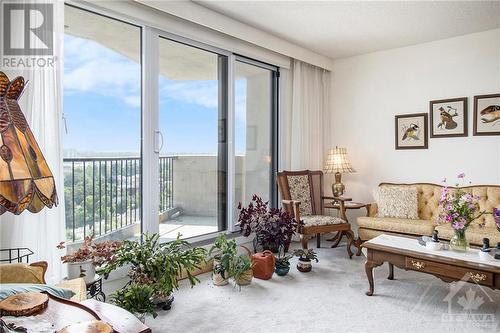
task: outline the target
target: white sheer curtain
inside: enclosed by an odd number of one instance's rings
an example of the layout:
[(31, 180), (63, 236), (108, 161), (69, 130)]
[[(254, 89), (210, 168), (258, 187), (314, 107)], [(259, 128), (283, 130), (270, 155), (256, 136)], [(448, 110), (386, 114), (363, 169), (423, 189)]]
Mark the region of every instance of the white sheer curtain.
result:
[[(64, 26), (64, 2), (55, 0), (53, 3), (54, 7), (54, 50), (55, 60), (54, 67), (34, 68), (1, 69), (12, 79), (17, 76), (22, 76), (29, 81), (24, 93), (19, 102), (21, 108), (55, 178), (59, 200), (59, 205), (53, 209), (44, 208), (38, 215), (26, 211), (17, 217), (7, 212), (0, 216), (0, 248), (27, 247), (33, 250), (35, 254), (30, 261), (32, 262), (40, 260), (46, 261), (50, 264), (46, 276), (47, 283), (55, 283), (60, 281), (63, 275), (62, 265), (60, 261), (61, 251), (55, 248), (60, 241), (65, 240), (64, 189), (63, 175), (61, 130), (62, 108), (62, 49)], [(43, 33), (51, 33), (50, 30)]]
[(327, 114), (329, 106), (330, 82), (330, 72), (326, 70), (294, 59), (290, 71), (285, 73), (285, 82), (282, 86), (281, 97), (280, 130), (280, 169), (295, 170), (309, 169), (314, 170), (322, 170), (323, 165), (324, 151), (325, 114)]

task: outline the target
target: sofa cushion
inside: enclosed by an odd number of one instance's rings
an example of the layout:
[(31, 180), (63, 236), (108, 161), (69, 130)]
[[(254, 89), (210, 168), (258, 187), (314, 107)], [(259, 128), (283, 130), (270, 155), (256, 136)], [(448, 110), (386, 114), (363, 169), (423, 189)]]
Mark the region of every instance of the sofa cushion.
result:
[[(401, 236), (401, 234), (394, 232), (389, 232), (381, 230), (376, 230), (363, 228), (359, 228), (358, 230), (358, 234), (359, 238), (363, 241), (366, 241), (376, 237), (383, 234), (390, 235)], [(418, 237), (417, 235), (409, 236), (417, 238)]]
[[(500, 242), (500, 234), (495, 227), (488, 227), (488, 226), (481, 228), (476, 224), (472, 224), (466, 231), (466, 238), (469, 242), (474, 245), (481, 246), (483, 238), (489, 238), (491, 246), (496, 246), (497, 243)], [(454, 236), (454, 230), (450, 224), (443, 224), (436, 227), (440, 239), (449, 240)]]
[(357, 221), (360, 228), (365, 228), (374, 230), (378, 230), (419, 236), (424, 235), (431, 236), (434, 229), (435, 225), (433, 221), (427, 220), (417, 220), (411, 219), (371, 217), (358, 217)]
[(402, 218), (409, 219), (418, 219), (418, 213), (417, 190), (415, 187), (384, 186), (383, 186), (380, 186), (373, 192), (378, 206), (378, 210), (377, 217), (383, 217)]
[(307, 216), (301, 216), (301, 219), (304, 223), (304, 227), (316, 226), (331, 225), (346, 223), (347, 222), (338, 217), (325, 215), (309, 215)]
[(39, 263), (28, 264), (22, 263), (15, 263), (11, 264), (6, 264), (0, 265), (0, 284), (9, 283), (22, 283), (43, 284), (45, 283), (44, 276), (46, 267), (40, 266), (39, 267)]
[(75, 278), (77, 279), (65, 280), (55, 286), (57, 287), (71, 290), (74, 294), (74, 296), (70, 300), (79, 302), (85, 300), (87, 295), (86, 284), (83, 278)]

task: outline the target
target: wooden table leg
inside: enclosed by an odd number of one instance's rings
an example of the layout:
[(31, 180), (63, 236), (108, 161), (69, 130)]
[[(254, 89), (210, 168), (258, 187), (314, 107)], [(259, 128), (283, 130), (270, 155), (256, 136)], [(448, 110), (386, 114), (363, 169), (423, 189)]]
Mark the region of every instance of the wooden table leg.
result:
[(329, 239), (326, 240), (328, 241), (332, 241), (335, 243), (330, 247), (334, 248), (337, 247), (341, 240), (344, 234), (342, 231), (338, 231), (335, 236)]
[(389, 274), (388, 278), (389, 280), (393, 280), (394, 278), (394, 265), (390, 263), (388, 263), (389, 267)]
[(362, 245), (363, 241), (358, 237), (355, 241), (354, 244), (357, 249), (356, 256), (360, 256), (362, 252)]
[(321, 234), (317, 233), (316, 236), (317, 244), (317, 248), (320, 248), (321, 246)]
[(354, 234), (351, 229), (348, 231), (344, 232), (348, 240), (347, 245), (347, 251), (350, 259), (352, 259), (353, 254), (354, 254), (351, 249), (351, 247), (354, 241)]
[(366, 292), (367, 297), (368, 296), (372, 296), (374, 292), (374, 286), (373, 273), (373, 269), (376, 265), (375, 266), (374, 262), (367, 260), (365, 264), (365, 271), (368, 279), (369, 285), (369, 291)]

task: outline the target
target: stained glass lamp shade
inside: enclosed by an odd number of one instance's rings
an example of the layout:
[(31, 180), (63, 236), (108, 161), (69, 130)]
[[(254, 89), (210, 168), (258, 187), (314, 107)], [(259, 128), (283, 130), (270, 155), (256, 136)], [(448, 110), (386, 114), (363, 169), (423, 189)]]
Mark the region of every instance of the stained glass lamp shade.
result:
[(20, 108), (18, 102), (25, 86), (24, 77), (18, 77), (11, 82), (3, 72), (0, 72), (0, 215), (8, 211), (19, 216), (26, 209), (33, 213), (39, 212), (46, 206), (51, 208), (58, 203), (58, 199), (53, 176)]

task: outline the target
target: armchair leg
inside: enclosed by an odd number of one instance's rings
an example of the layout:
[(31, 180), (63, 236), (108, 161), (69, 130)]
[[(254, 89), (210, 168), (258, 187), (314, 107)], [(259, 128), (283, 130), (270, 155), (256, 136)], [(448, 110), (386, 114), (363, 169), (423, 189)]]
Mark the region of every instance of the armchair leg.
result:
[(321, 247), (321, 234), (318, 233), (316, 234), (317, 248), (319, 248)]
[(302, 234), (300, 234), (301, 244), (303, 249), (307, 249), (308, 247), (308, 237), (306, 235)]

